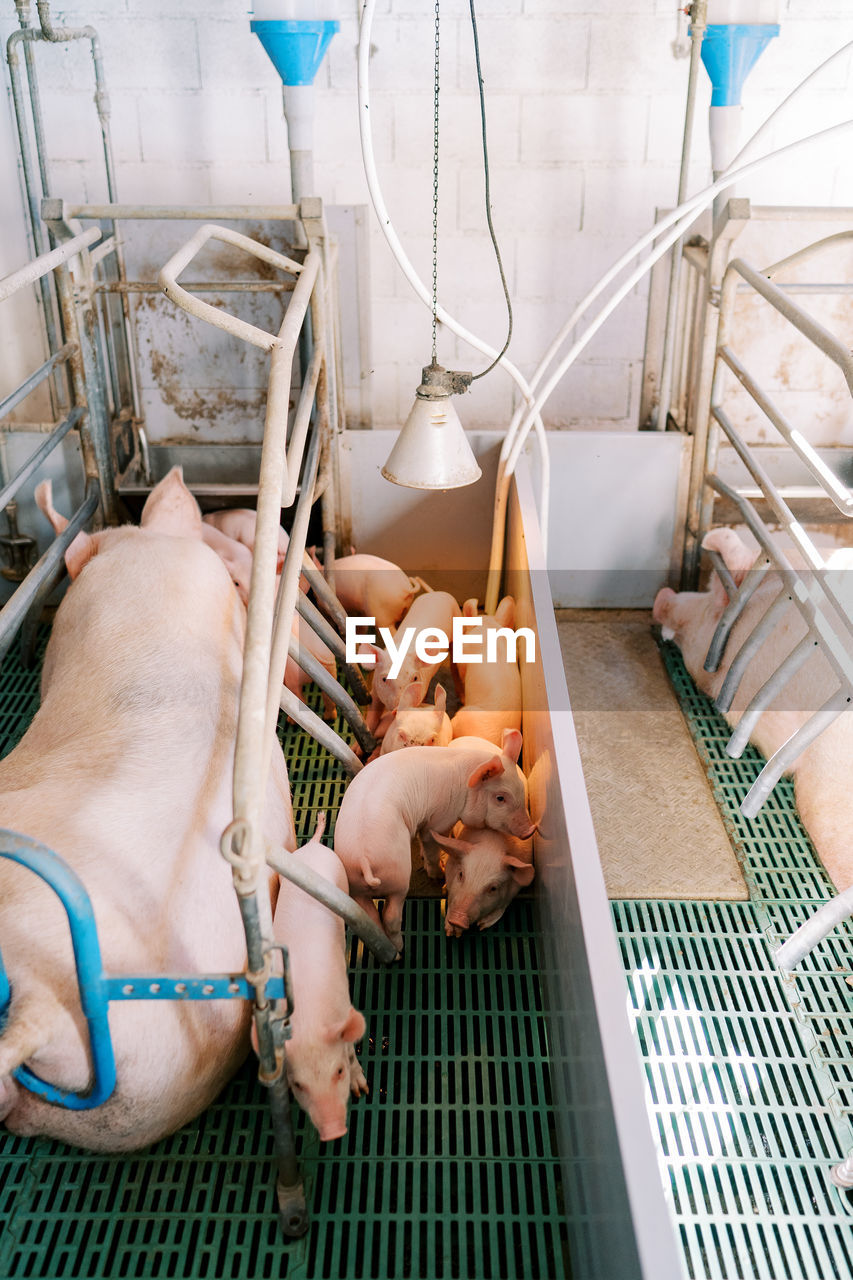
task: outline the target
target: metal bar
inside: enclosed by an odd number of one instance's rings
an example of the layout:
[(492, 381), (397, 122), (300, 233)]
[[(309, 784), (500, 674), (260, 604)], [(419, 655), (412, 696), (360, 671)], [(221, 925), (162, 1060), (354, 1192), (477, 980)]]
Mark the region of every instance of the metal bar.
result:
[(746, 668), (774, 627), (784, 611), (792, 601), (790, 595), (780, 585), (780, 592), (749, 635), (744, 641), (730, 665), (714, 703), (715, 708), (722, 713), (727, 712), (730, 708)]
[(723, 585), (731, 602), (737, 592), (738, 588), (727, 566), (723, 557), (718, 551), (704, 548), (703, 549), (711, 562), (713, 568)]
[(765, 576), (769, 563), (769, 559), (766, 566), (751, 567), (740, 586), (730, 593), (729, 601), (721, 615), (710, 644), (704, 663), (704, 670), (710, 673), (716, 672), (723, 657), (730, 633), (751, 597)]
[(0, 509), (4, 508), (50, 453), (57, 448), (69, 431), (78, 426), (83, 417), (83, 410), (75, 407), (68, 415), (62, 423), (50, 434), (10, 481), (0, 491)]
[(299, 205), (241, 205), (187, 206), (113, 203), (101, 204), (69, 204), (62, 201), (63, 219), (160, 220), (183, 220), (207, 222), (211, 220), (232, 221), (260, 220), (281, 221), (292, 221), (299, 217)]
[(289, 655), (301, 670), (317, 684), (323, 693), (330, 697), (352, 728), (359, 745), (366, 756), (370, 755), (379, 743), (369, 730), (355, 702), (339, 683), (310, 651), (300, 644), (297, 638), (291, 634), (288, 650)]
[[(809, 626), (813, 626), (820, 638), (825, 655), (843, 684), (853, 688), (853, 661), (845, 645), (829, 628), (829, 621), (806, 589), (785, 555), (772, 541), (765, 527), (749, 501), (715, 475), (709, 475), (706, 483), (736, 506), (745, 522), (773, 563), (792, 599)], [(851, 630), (853, 625), (842, 610), (835, 621)], [(820, 585), (820, 581), (815, 573), (814, 581)]]
[(359, 667), (346, 661), (346, 646), (337, 631), (314, 604), (300, 591), (296, 604), (296, 609), (299, 614), (315, 633), (332, 651), (339, 662), (343, 665), (349, 682), (356, 698), (366, 702), (370, 701), (370, 692)]
[(390, 963), (396, 959), (397, 951), (384, 932), (350, 896), (315, 871), (302, 860), (294, 858), (285, 851), (274, 853), (267, 852), (267, 863), (275, 872), (305, 891), (343, 919), (373, 953), (383, 962)]
[(100, 228), (91, 228), (47, 253), (41, 255), (23, 267), (0, 280), (0, 301), (10, 296), (19, 289), (38, 280), (88, 246), (100, 239), (102, 233)]
[[(185, 282), (184, 286), (188, 291), (220, 293), (255, 292), (262, 293), (276, 293), (293, 292), (294, 282), (288, 281), (279, 282), (262, 280), (235, 280), (221, 282), (199, 281)], [(162, 288), (157, 281), (112, 281), (97, 284), (94, 290), (96, 294), (132, 293), (147, 294), (161, 294)]]
[(820, 907), (807, 921), (802, 924), (776, 952), (774, 957), (779, 969), (792, 970), (836, 927), (853, 913), (853, 885)]
[(108, 1004), (101, 985), (102, 963), (94, 914), (90, 898), (79, 878), (56, 853), (32, 838), (9, 830), (1, 830), (0, 835), (0, 857), (5, 857), (29, 869), (46, 881), (59, 897), (67, 914), (78, 981), (80, 1001), (89, 1032), (93, 1078), (91, 1090), (84, 1095), (64, 1091), (42, 1080), (25, 1066), (18, 1067), (13, 1074), (24, 1087), (49, 1101), (73, 1110), (87, 1110), (99, 1106), (111, 1096), (116, 1084), (116, 1068), (108, 1022)]
[(853, 515), (853, 495), (850, 490), (831, 470), (801, 433), (790, 425), (730, 348), (725, 345), (719, 348), (718, 356), (728, 367), (793, 451), (815, 478), (819, 485), (839, 510), (846, 515)]
[(12, 392), (0, 402), (0, 417), (4, 416), (11, 411), (51, 374), (58, 364), (67, 360), (75, 349), (71, 343), (66, 343), (53, 355)]
[(363, 763), (332, 728), (320, 717), (287, 688), (282, 686), (279, 705), (286, 714), (310, 734), (340, 762), (351, 776), (361, 771)]
[(290, 433), (290, 441), (288, 449), (288, 479), (282, 495), (282, 504), (286, 507), (291, 506), (296, 496), (298, 484), (299, 470), (311, 417), (315, 395), (325, 358), (325, 334), (315, 330), (315, 346), (305, 373)]
[[(799, 264), (810, 259), (818, 253), (829, 247), (834, 247), (853, 238), (853, 230), (848, 229), (823, 238), (810, 244), (770, 266), (763, 268), (761, 273), (764, 277), (772, 279), (776, 275), (790, 266)], [(779, 284), (781, 288), (788, 289), (792, 288), (797, 289), (797, 285)], [(803, 286), (809, 289), (813, 286)]]
[(824, 731), (840, 715), (850, 707), (851, 697), (846, 687), (835, 693), (805, 724), (790, 737), (765, 765), (739, 808), (746, 818), (755, 817), (779, 779), (808, 745)]
[(848, 349), (826, 329), (789, 299), (781, 289), (756, 271), (741, 259), (734, 259), (729, 263), (727, 274), (736, 272), (796, 328), (836, 364), (842, 372), (848, 386), (853, 394), (853, 357)]
[(19, 628), (24, 620), (37, 594), (42, 578), (52, 573), (61, 560), (65, 551), (81, 528), (92, 516), (98, 507), (99, 493), (97, 481), (90, 477), (83, 502), (71, 518), (67, 527), (50, 545), (27, 577), (0, 611), (0, 662), (5, 657)]
[(315, 595), (321, 607), (331, 619), (341, 634), (345, 634), (347, 617), (346, 612), (332, 589), (324, 577), (322, 572), (312, 563), (306, 553), (303, 563), (302, 571)]
[(811, 634), (807, 634), (788, 654), (755, 694), (742, 716), (726, 747), (726, 753), (735, 760), (741, 756), (760, 717), (787, 683), (815, 652), (818, 646), (818, 640)]

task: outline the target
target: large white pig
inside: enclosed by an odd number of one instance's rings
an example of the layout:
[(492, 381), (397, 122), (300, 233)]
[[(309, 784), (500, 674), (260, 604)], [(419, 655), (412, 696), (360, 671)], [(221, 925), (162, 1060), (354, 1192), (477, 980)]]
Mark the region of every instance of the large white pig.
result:
[[(847, 710), (817, 737), (792, 764), (796, 801), (802, 820), (829, 874), (839, 891), (853, 884), (853, 794), (849, 783), (853, 772), (853, 711)], [(712, 637), (728, 600), (726, 589), (715, 571), (705, 592), (675, 592), (666, 587), (659, 591), (653, 606), (653, 619), (661, 625), (664, 637), (674, 639), (682, 651), (685, 665), (699, 688), (712, 698), (716, 697), (736, 653), (781, 590), (779, 575), (768, 571), (733, 628), (718, 672), (708, 673), (703, 666)], [(778, 694), (758, 720), (750, 740), (767, 759), (838, 689), (838, 681), (818, 648)], [(736, 726), (753, 696), (807, 632), (799, 609), (789, 603), (762, 647), (748, 665), (726, 719), (731, 726)], [(708, 532), (702, 545), (720, 553), (738, 586), (753, 563), (755, 555), (732, 529), (720, 528)], [(853, 590), (844, 582), (851, 552), (844, 550), (830, 556), (827, 562), (840, 594), (852, 603)]]
[[(526, 807), (526, 779), (516, 763), (521, 749), (521, 734), (512, 730), (506, 734), (502, 750), (479, 738), (459, 738), (446, 747), (413, 747), (381, 756), (367, 765), (347, 786), (336, 824), (334, 846), (346, 870), (352, 896), (383, 929), (400, 954), (402, 950), (402, 913), (411, 878), (411, 839), (420, 838), (424, 868), (431, 877), (441, 879), (440, 848), (431, 832), (448, 832), (458, 820), (475, 827), (487, 826), (527, 839), (535, 829)], [(386, 899), (381, 921), (373, 898)]]
[(410, 577), (396, 564), (380, 557), (364, 553), (355, 553), (335, 559), (334, 563), (335, 591), (347, 614), (374, 618), (378, 627), (394, 628), (410, 607), (419, 590), (428, 592), (432, 589), (418, 577)]
[[(232, 768), (246, 615), (223, 563), (202, 541), (200, 512), (176, 468), (153, 490), (143, 510), (142, 525), (77, 536), (67, 558), (74, 578), (56, 615), (44, 662), (41, 705), (21, 743), (0, 763), (0, 825), (31, 836), (55, 851), (77, 873), (92, 899), (106, 973), (198, 974), (245, 971), (245, 939), (230, 869), (219, 852), (220, 834), (232, 819)], [(104, 1152), (140, 1148), (179, 1128), (211, 1102), (248, 1051), (250, 1008), (248, 1001), (134, 1001), (111, 1003), (109, 1019), (117, 1066), (117, 1088), (97, 1109), (74, 1111), (50, 1104), (19, 1086), (10, 1073), (21, 1064), (60, 1089), (86, 1094), (92, 1081), (88, 1034), (80, 1007), (67, 921), (58, 897), (35, 875), (0, 858), (0, 938), (11, 985), (9, 1016), (0, 1038), (0, 1115), (14, 1134), (40, 1134)], [(274, 750), (263, 835), (276, 847), (295, 847), (286, 769), (280, 750)]]
[[(499, 745), (505, 729), (520, 729), (522, 721), (522, 702), (521, 679), (516, 658), (511, 657), (506, 644), (497, 646), (497, 658), (490, 662), (485, 660), (486, 635), (502, 629), (512, 629), (515, 624), (516, 607), (513, 597), (507, 595), (500, 602), (494, 615), (486, 615), (482, 617), (483, 661), (458, 664), (457, 670), (463, 686), (463, 704), (451, 720), (453, 737), (476, 736), (485, 738)], [(463, 606), (463, 617), (478, 617), (477, 599), (469, 599)]]
[[(353, 1046), (365, 1035), (365, 1020), (351, 1004), (345, 952), (345, 927), (342, 918), (294, 884), (282, 879), (274, 920), (274, 937), (287, 947), (294, 998), (290, 1037), (284, 1047), (287, 1077), (294, 1096), (309, 1117), (323, 1142), (343, 1137), (347, 1129), (347, 1109), (350, 1093), (356, 1098), (369, 1090)], [(312, 840), (291, 855), (346, 893), (347, 877), (338, 855), (320, 842), (325, 828), (325, 814), (320, 813)]]
[(462, 825), (456, 827), (452, 836), (433, 831), (432, 836), (448, 856), (444, 868), (447, 896), (444, 928), (447, 936), (461, 936), (465, 930), (475, 925), (481, 930), (491, 927), (500, 919), (521, 888), (529, 885), (533, 879), (532, 842), (487, 827), (477, 828)]

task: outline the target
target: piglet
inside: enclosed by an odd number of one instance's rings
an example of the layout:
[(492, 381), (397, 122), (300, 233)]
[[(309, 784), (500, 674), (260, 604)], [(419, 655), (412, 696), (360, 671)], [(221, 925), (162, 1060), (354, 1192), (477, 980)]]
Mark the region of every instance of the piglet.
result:
[(425, 691), (422, 684), (416, 681), (404, 690), (389, 727), (382, 738), (380, 754), (412, 746), (447, 746), (452, 739), (451, 721), (446, 712), (446, 692), (442, 685), (436, 684), (434, 706), (422, 705)]
[(531, 840), (523, 841), (511, 835), (487, 827), (477, 828), (463, 826), (450, 836), (431, 831), (432, 837), (448, 854), (445, 869), (447, 900), (445, 931), (448, 936), (461, 936), (464, 930), (475, 925), (482, 931), (497, 922), (521, 888), (529, 885), (534, 877)]
[[(473, 735), (485, 738), (499, 745), (505, 729), (520, 729), (522, 720), (521, 678), (516, 660), (498, 647), (498, 658), (492, 662), (485, 661), (486, 633), (514, 627), (516, 609), (513, 597), (507, 596), (500, 601), (495, 615), (483, 616), (483, 661), (457, 665), (457, 672), (463, 684), (463, 704), (451, 721), (454, 738)], [(477, 599), (469, 599), (463, 605), (463, 617), (478, 617)]]
[[(347, 1132), (347, 1109), (350, 1093), (356, 1098), (368, 1092), (367, 1082), (353, 1047), (365, 1034), (364, 1016), (352, 1006), (347, 972), (344, 922), (336, 913), (303, 890), (282, 877), (273, 923), (275, 940), (287, 946), (294, 1003), (291, 1019), (291, 1036), (284, 1045), (287, 1078), (295, 1099), (307, 1114), (323, 1142), (340, 1138)], [(346, 893), (347, 877), (338, 855), (321, 843), (327, 816), (320, 812), (312, 840), (290, 855)]]
[(367, 725), (376, 736), (381, 737), (390, 723), (390, 719), (382, 715), (397, 708), (404, 690), (415, 681), (421, 684), (425, 694), (433, 677), (447, 658), (427, 662), (416, 653), (417, 637), (424, 633), (436, 633), (428, 637), (436, 653), (442, 642), (449, 647), (452, 637), (453, 619), (461, 615), (458, 603), (449, 592), (433, 591), (416, 599), (398, 627), (393, 638), (397, 645), (409, 644), (398, 672), (392, 677), (391, 672), (393, 664), (389, 653), (372, 645), (366, 646), (374, 658), (371, 706), (366, 717)]
[[(250, 555), (254, 552), (257, 514), (255, 510), (242, 508), (232, 508), (206, 513), (203, 517), (203, 521), (209, 528), (213, 528), (244, 547)], [(284, 529), (279, 528), (278, 535), (277, 572), (281, 573), (289, 542), (288, 535)]]
[[(849, 783), (853, 772), (853, 710), (846, 710), (803, 750), (791, 766), (797, 806), (807, 832), (836, 887), (842, 890), (853, 884), (853, 794)], [(778, 574), (768, 570), (732, 630), (719, 669), (711, 674), (703, 669), (710, 642), (728, 600), (726, 589), (715, 571), (705, 592), (675, 592), (667, 587), (660, 590), (653, 604), (653, 620), (661, 625), (663, 636), (679, 644), (685, 665), (699, 688), (715, 699), (736, 653), (778, 594), (782, 585)], [(780, 691), (759, 718), (749, 740), (768, 758), (836, 692), (839, 681), (817, 646), (813, 654)], [(751, 699), (805, 634), (805, 624), (795, 604), (786, 605), (764, 643), (747, 666), (730, 709), (724, 713), (729, 725), (737, 725)], [(753, 563), (756, 556), (730, 528), (711, 529), (702, 544), (719, 552), (738, 586)], [(844, 581), (852, 552), (845, 548), (829, 556), (826, 566), (835, 579), (835, 586), (850, 612), (852, 590)]]
[(355, 553), (336, 559), (334, 563), (335, 589), (337, 596), (348, 614), (376, 619), (376, 626), (394, 628), (410, 607), (418, 591), (430, 592), (431, 588), (418, 577), (411, 578), (395, 564), (378, 556)]
[[(441, 878), (440, 851), (431, 831), (448, 832), (457, 820), (474, 827), (488, 826), (527, 839), (535, 832), (526, 805), (526, 781), (516, 762), (521, 751), (521, 733), (508, 730), (501, 750), (479, 738), (460, 738), (447, 747), (415, 747), (389, 753), (369, 763), (348, 783), (335, 828), (335, 849), (345, 867), (352, 896), (383, 929), (400, 954), (402, 950), (402, 909), (408, 892), (412, 868), (411, 839), (420, 838), (424, 868), (432, 878)], [(381, 921), (373, 898), (386, 899)]]

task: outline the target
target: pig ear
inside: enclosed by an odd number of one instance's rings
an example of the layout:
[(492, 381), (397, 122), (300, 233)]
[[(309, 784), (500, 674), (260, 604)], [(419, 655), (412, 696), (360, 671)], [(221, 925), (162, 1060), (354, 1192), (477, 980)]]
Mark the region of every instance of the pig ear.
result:
[(501, 748), (504, 753), (517, 763), (520, 756), (522, 744), (522, 735), (520, 731), (516, 729), (504, 729), (502, 737), (502, 743)]
[(506, 596), (499, 603), (495, 616), (498, 623), (501, 627), (514, 627), (516, 607), (514, 598), (510, 596)]
[(155, 532), (179, 537), (202, 538), (202, 521), (200, 508), (183, 481), (182, 468), (176, 465), (152, 490), (144, 505), (140, 521), (141, 526)]
[(390, 670), (391, 664), (391, 660), (386, 651), (373, 644), (362, 642), (357, 655), (357, 659), (363, 659), (365, 650), (372, 654), (375, 659), (375, 664), (372, 668), (375, 675), (381, 675), (385, 674)]
[(489, 760), (475, 769), (468, 778), (468, 787), (472, 789), (481, 785), (490, 778), (498, 776), (504, 772), (504, 766), (499, 755), (495, 755)]
[[(720, 554), (736, 585), (740, 586), (756, 558), (755, 554), (731, 528), (717, 528), (709, 531), (703, 539), (702, 546), (707, 549), (716, 551)], [(728, 594), (718, 576), (715, 572), (711, 580), (711, 590), (718, 605), (724, 608), (728, 600)]]
[(330, 1044), (338, 1041), (354, 1043), (363, 1038), (366, 1028), (366, 1024), (362, 1014), (351, 1006), (347, 1015), (343, 1022), (330, 1030), (328, 1037)]
[[(98, 551), (98, 539), (82, 530), (72, 541), (66, 549), (64, 557), (69, 576), (73, 579), (77, 577), (82, 569)], [(41, 482), (36, 488), (34, 494), (36, 504), (49, 521), (56, 534), (63, 533), (69, 523), (68, 519), (60, 514), (53, 505), (51, 480), (47, 479)]]
[(465, 601), (463, 605), (463, 616), (468, 617), (476, 617), (478, 614), (478, 601), (476, 598), (472, 598)]
[(475, 846), (470, 842), (441, 834), (431, 829), (430, 833), (437, 844), (448, 850), (463, 856), (473, 851)]
[(435, 691), (435, 708), (439, 723), (442, 723), (446, 710), (446, 702), (447, 696), (446, 691), (441, 684), (437, 684)]
[(401, 695), (397, 710), (402, 711), (409, 708), (419, 707), (422, 703), (425, 691), (421, 682), (415, 681), (406, 686)]
[(533, 865), (508, 855), (504, 859), (504, 865), (510, 869), (514, 881), (521, 887), (525, 887), (529, 885), (534, 878), (535, 870)]

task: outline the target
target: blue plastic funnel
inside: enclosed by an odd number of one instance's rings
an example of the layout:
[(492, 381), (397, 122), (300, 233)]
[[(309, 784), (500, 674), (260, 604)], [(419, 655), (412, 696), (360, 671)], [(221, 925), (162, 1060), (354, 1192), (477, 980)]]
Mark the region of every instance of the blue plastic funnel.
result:
[(743, 85), (747, 76), (770, 40), (779, 34), (779, 24), (709, 24), (706, 29), (701, 48), (701, 57), (712, 84), (711, 107), (740, 105)]
[(334, 33), (339, 29), (338, 21), (278, 20), (253, 20), (250, 24), (251, 29), (259, 38), (266, 52), (285, 85), (298, 86), (312, 85), (317, 71)]

